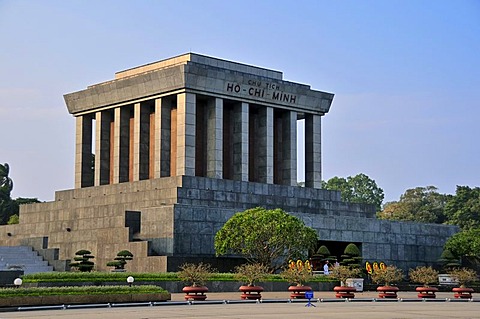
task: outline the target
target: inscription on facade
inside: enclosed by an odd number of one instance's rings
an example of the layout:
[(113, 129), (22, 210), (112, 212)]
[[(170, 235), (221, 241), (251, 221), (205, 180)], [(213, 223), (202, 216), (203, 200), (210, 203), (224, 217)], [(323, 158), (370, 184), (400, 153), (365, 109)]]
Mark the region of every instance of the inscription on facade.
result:
[(283, 102), (293, 104), (297, 104), (297, 97), (295, 94), (287, 93), (282, 90), (281, 86), (275, 83), (261, 81), (255, 80), (248, 80), (247, 83), (226, 82), (226, 86), (225, 91), (229, 93), (235, 93), (241, 95), (262, 98), (266, 99), (270, 99), (274, 101)]

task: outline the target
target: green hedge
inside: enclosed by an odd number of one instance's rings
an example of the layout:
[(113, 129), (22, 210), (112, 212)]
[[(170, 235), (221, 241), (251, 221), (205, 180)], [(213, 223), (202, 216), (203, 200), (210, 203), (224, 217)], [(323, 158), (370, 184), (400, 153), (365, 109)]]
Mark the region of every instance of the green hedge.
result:
[(51, 282), (122, 282), (126, 282), (127, 276), (133, 276), (136, 281), (164, 281), (179, 280), (176, 273), (134, 273), (122, 272), (118, 273), (112, 272), (48, 272), (46, 273), (40, 273), (30, 274), (22, 276), (22, 280), (26, 283)]
[[(95, 283), (102, 282), (126, 282), (127, 276), (133, 276), (136, 282), (161, 281), (180, 281), (176, 273), (172, 272), (166, 273), (136, 273), (122, 272), (118, 273), (112, 272), (48, 272), (46, 273), (42, 273), (30, 274), (22, 276), (24, 283), (57, 282), (91, 282)], [(234, 278), (234, 273), (215, 273), (208, 281), (239, 281)], [(310, 282), (331, 282), (336, 280), (328, 276), (315, 276)], [(285, 282), (286, 280), (276, 273), (275, 275), (269, 275), (265, 281), (266, 282)]]
[(0, 289), (0, 298), (5, 297), (32, 296), (42, 296), (65, 295), (98, 295), (121, 294), (145, 294), (164, 293), (168, 293), (166, 290), (157, 286), (149, 285), (144, 285), (140, 286), (90, 286), (68, 287), (59, 287), (37, 288), (6, 288)]

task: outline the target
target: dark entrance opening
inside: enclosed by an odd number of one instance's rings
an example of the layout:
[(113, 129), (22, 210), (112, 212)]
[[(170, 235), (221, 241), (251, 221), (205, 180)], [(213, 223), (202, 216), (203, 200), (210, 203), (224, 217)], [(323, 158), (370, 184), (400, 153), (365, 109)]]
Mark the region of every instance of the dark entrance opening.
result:
[(126, 211), (125, 214), (125, 227), (129, 227), (129, 242), (136, 241), (136, 235), (140, 234), (141, 224), (141, 212), (135, 211)]
[[(360, 252), (362, 251), (362, 244), (359, 242), (351, 242), (329, 241), (324, 241), (320, 240), (317, 244), (315, 251), (310, 257), (311, 262), (313, 270), (323, 270), (323, 264), (326, 259), (332, 266), (337, 259), (340, 264), (342, 260), (342, 255), (344, 255), (344, 251), (348, 244), (353, 243), (359, 248)], [(330, 252), (330, 256), (324, 256), (324, 258), (315, 258), (315, 254), (322, 245), (326, 246)]]

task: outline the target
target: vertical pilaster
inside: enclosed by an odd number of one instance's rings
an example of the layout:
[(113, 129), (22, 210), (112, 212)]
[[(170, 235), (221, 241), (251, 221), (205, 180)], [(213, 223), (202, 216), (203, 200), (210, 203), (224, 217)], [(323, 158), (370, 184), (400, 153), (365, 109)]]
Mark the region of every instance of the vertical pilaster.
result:
[(283, 156), (282, 171), (282, 184), (284, 185), (297, 186), (297, 118), (297, 113), (294, 111), (286, 111), (284, 114), (282, 121), (283, 121), (283, 136), (282, 140), (283, 142), (282, 146), (283, 148), (282, 152)]
[(305, 120), (305, 187), (321, 188), (321, 180), (322, 176), (321, 165), (321, 116), (317, 115), (307, 114)]
[(258, 182), (272, 184), (274, 175), (273, 173), (274, 161), (274, 125), (273, 108), (269, 107), (263, 107), (259, 110), (258, 133), (258, 158), (256, 170), (257, 170)]
[(223, 99), (217, 98), (213, 98), (208, 101), (207, 110), (207, 177), (220, 179), (223, 178)]
[(111, 111), (101, 111), (96, 113), (96, 127), (95, 158), (95, 186), (110, 184), (110, 145), (112, 142), (110, 138), (111, 136), (111, 126), (112, 116)]
[(248, 181), (249, 155), (249, 149), (248, 145), (249, 139), (249, 103), (242, 103), (235, 106), (233, 122), (233, 180)]
[(76, 136), (75, 159), (75, 188), (89, 187), (94, 185), (94, 181), (92, 165), (92, 115), (84, 115), (76, 117)]
[(149, 156), (149, 108), (144, 106), (140, 103), (134, 103), (134, 127), (133, 131), (134, 136), (133, 141), (133, 181), (137, 181), (145, 179), (148, 179), (149, 163), (148, 164)]
[(155, 117), (154, 132), (155, 136), (154, 141), (154, 178), (158, 178), (162, 177), (171, 176), (170, 167), (171, 141), (171, 100), (164, 98), (159, 98), (155, 100)]
[(195, 129), (196, 117), (195, 119), (196, 111), (196, 95), (191, 93), (182, 93), (177, 95), (177, 136), (176, 169), (176, 175), (178, 176), (182, 175), (195, 176)]
[(128, 181), (129, 173), (129, 110), (125, 107), (117, 107), (114, 111), (114, 131), (113, 136), (114, 140), (113, 145), (114, 145), (113, 152), (113, 182), (114, 184)]

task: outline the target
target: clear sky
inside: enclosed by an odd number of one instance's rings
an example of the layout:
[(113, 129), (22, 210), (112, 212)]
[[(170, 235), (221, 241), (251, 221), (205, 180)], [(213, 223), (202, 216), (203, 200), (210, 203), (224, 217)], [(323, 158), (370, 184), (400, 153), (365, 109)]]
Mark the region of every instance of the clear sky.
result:
[(74, 168), (74, 119), (67, 111), (62, 94), (81, 90), (92, 84), (113, 79), (114, 72), (189, 52), (193, 52), (283, 71), (285, 79), (308, 84), (314, 89), (334, 93), (335, 97), (330, 111), (323, 119), (323, 178), (344, 177), (365, 173), (384, 189), (386, 201), (397, 200), (406, 189), (421, 186), (434, 185), (443, 193), (454, 193), (457, 185), (480, 186), (480, 0), (444, 0), (310, 1), (224, 1), (120, 1), (66, 0), (52, 1), (0, 0), (0, 163), (9, 163), (14, 184), (13, 197), (36, 197), (42, 200), (52, 200), (56, 190), (73, 188)]

